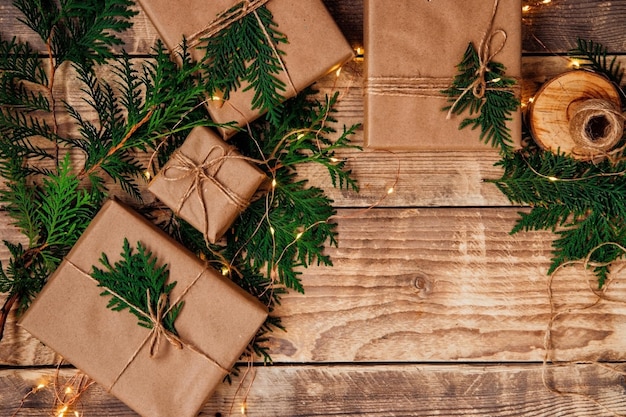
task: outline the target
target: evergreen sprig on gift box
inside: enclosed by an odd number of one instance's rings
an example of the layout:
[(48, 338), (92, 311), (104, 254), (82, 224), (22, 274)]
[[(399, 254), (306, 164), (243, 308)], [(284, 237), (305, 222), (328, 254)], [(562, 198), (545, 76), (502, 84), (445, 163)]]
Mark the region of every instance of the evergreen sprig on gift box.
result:
[[(443, 109), (451, 114), (462, 115), (467, 111), (470, 115), (461, 121), (459, 128), (462, 129), (468, 127), (472, 129), (480, 128), (480, 140), (499, 150), (502, 155), (510, 155), (513, 151), (513, 144), (510, 129), (507, 124), (512, 118), (512, 114), (519, 108), (519, 101), (512, 89), (517, 83), (514, 78), (506, 76), (506, 69), (503, 64), (496, 62), (481, 63), (480, 56), (471, 42), (466, 50), (462, 60), (457, 67), (459, 72), (454, 78), (451, 87), (441, 92), (449, 97), (448, 102), (451, 104)], [(486, 71), (481, 71), (481, 65), (486, 65)], [(482, 85), (477, 93), (475, 86)]]
[[(29, 244), (5, 242), (11, 255), (7, 265), (0, 265), (0, 291), (8, 295), (0, 315), (1, 328), (15, 303), (25, 309), (84, 229), (109, 193), (108, 185), (115, 182), (141, 204), (141, 178), (151, 168), (156, 172), (182, 143), (191, 129), (198, 125), (212, 126), (203, 104), (208, 83), (201, 63), (192, 62), (185, 43), (177, 59), (173, 59), (159, 42), (148, 59), (133, 60), (121, 50), (116, 54), (102, 48), (121, 43), (115, 34), (129, 26), (130, 2), (119, 0), (63, 0), (59, 6), (38, 2), (15, 1), (25, 14), (24, 21), (39, 34), (50, 55), (46, 55), (16, 39), (0, 41), (0, 170), (6, 187), (0, 192), (0, 202)], [(173, 216), (161, 225), (182, 243), (231, 277), (237, 284), (261, 300), (271, 311), (288, 287), (302, 292), (298, 269), (314, 262), (330, 265), (332, 260), (322, 252), (325, 244), (337, 244), (335, 226), (329, 219), (335, 212), (322, 188), (310, 187), (297, 174), (298, 166), (315, 162), (327, 168), (334, 186), (358, 189), (345, 161), (335, 156), (335, 151), (353, 146), (348, 142), (358, 125), (334, 134), (332, 113), (338, 95), (319, 101), (307, 93), (279, 105), (273, 100), (265, 101), (267, 115), (251, 126), (252, 138), (243, 132), (233, 140), (247, 156), (266, 161), (261, 167), (275, 182), (267, 194), (259, 196), (227, 235), (225, 244), (207, 247), (202, 234)], [(56, 95), (60, 65), (71, 66), (68, 73), (81, 85), (75, 91), (81, 102), (60, 101)], [(280, 319), (270, 315), (250, 350), (270, 361), (265, 341), (269, 331), (281, 328)], [(158, 216), (163, 206), (138, 206), (144, 213)], [(141, 163), (140, 155), (152, 154), (150, 168)], [(266, 80), (261, 82), (279, 92), (278, 84)], [(272, 16), (259, 12), (268, 28)], [(266, 70), (257, 66), (257, 76)], [(113, 71), (102, 71), (101, 63)], [(283, 35), (269, 31), (278, 39)]]
[[(277, 26), (270, 11), (263, 6), (237, 20), (213, 36), (201, 40), (207, 43), (200, 48), (205, 49), (204, 67), (207, 92), (210, 97), (219, 96), (227, 100), (231, 92), (240, 88), (243, 82), (249, 83), (243, 91), (254, 90), (251, 108), (266, 111), (272, 124), (278, 122), (282, 108), (282, 94), (286, 89), (286, 84), (277, 77), (283, 70), (280, 55), (283, 54), (277, 46), (287, 42), (287, 37), (277, 30)], [(223, 13), (229, 15), (235, 13), (245, 5), (241, 2)]]
[[(148, 63), (137, 68), (128, 55), (116, 56), (106, 47), (122, 43), (116, 35), (130, 26), (130, 18), (137, 13), (129, 9), (133, 2), (117, 0), (75, 2), (67, 0), (59, 3), (15, 1), (15, 5), (25, 14), (22, 21), (38, 34), (50, 55), (42, 56), (30, 45), (15, 39), (0, 39), (0, 171), (5, 186), (0, 192), (0, 202), (14, 224), (27, 237), (27, 243), (4, 242), (11, 254), (6, 268), (0, 265), (0, 291), (7, 296), (0, 312), (0, 339), (8, 315), (15, 304), (23, 312), (86, 227), (108, 193), (107, 182), (117, 182), (133, 196), (140, 197), (138, 179), (146, 172), (135, 153), (151, 149), (160, 138), (173, 130), (182, 131), (198, 124), (198, 118), (190, 116), (203, 96), (204, 88), (195, 77), (199, 67), (191, 61), (185, 48), (181, 54), (182, 65), (178, 67), (159, 43)], [(79, 106), (57, 100), (58, 69), (65, 64), (81, 85), (81, 98), (89, 107), (86, 116)], [(99, 63), (114, 65), (114, 80), (105, 80), (99, 74)], [(65, 112), (74, 122), (73, 129), (61, 128), (58, 121)]]
[(183, 300), (172, 306), (170, 305), (169, 296), (176, 285), (176, 281), (167, 284), (169, 273), (167, 264), (158, 266), (157, 260), (149, 250), (140, 242), (136, 242), (136, 251), (131, 247), (129, 241), (125, 237), (120, 260), (112, 263), (104, 252), (100, 258), (100, 263), (104, 269), (94, 266), (90, 274), (105, 290), (99, 295), (104, 296), (111, 296), (106, 307), (116, 311), (123, 311), (127, 309), (137, 317), (140, 326), (150, 329), (154, 326), (150, 318), (150, 312), (158, 312), (161, 297), (165, 296), (167, 301), (162, 307), (165, 315), (161, 317), (164, 329), (174, 335), (178, 335), (174, 323), (184, 304)]
[[(530, 132), (524, 131), (523, 149), (512, 152), (505, 144), (497, 143), (503, 157), (496, 165), (502, 167), (504, 172), (501, 178), (491, 180), (512, 203), (531, 207), (529, 212), (519, 212), (520, 218), (510, 233), (532, 230), (547, 230), (556, 234), (553, 244), (553, 258), (548, 273), (552, 273), (560, 266), (573, 261), (589, 260), (588, 267), (593, 268), (601, 288), (610, 274), (611, 263), (626, 255), (616, 244), (626, 247), (626, 180), (626, 163), (624, 149), (618, 147), (616, 153), (601, 161), (582, 161), (567, 155), (543, 150), (534, 144)], [(608, 49), (598, 43), (578, 39), (576, 48), (569, 55), (578, 60), (582, 67), (603, 74), (617, 86), (622, 98), (626, 97), (622, 88), (623, 70), (615, 58), (608, 59)], [(495, 119), (482, 118), (490, 126), (500, 126), (509, 118), (502, 112), (494, 112)], [(464, 72), (475, 58), (469, 60), (466, 54), (460, 67)], [(489, 110), (476, 104), (476, 111), (485, 112)], [(465, 85), (457, 83), (457, 88)]]

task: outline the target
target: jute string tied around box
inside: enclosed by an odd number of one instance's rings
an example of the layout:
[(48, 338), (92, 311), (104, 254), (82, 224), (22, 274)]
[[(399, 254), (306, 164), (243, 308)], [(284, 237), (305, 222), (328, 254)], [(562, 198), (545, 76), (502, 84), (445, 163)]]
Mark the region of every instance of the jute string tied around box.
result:
[[(180, 198), (174, 210), (174, 214), (178, 215), (185, 204), (195, 191), (205, 217), (204, 228), (203, 233), (206, 241), (209, 242), (209, 218), (206, 207), (205, 199), (203, 191), (203, 184), (206, 180), (213, 185), (240, 212), (246, 209), (249, 205), (249, 201), (243, 198), (217, 178), (218, 173), (225, 162), (230, 159), (238, 159), (255, 163), (259, 163), (264, 162), (249, 158), (235, 152), (235, 148), (230, 146), (226, 149), (220, 145), (216, 145), (211, 148), (202, 162), (198, 163), (178, 149), (172, 156), (172, 161), (162, 170), (163, 178), (168, 181), (179, 181), (191, 178), (192, 180), (185, 192)], [(172, 176), (167, 174), (171, 170), (177, 170), (181, 172), (179, 175)]]
[[(150, 342), (150, 358), (156, 357), (160, 345), (161, 337), (164, 337), (170, 344), (178, 349), (186, 348), (195, 353), (201, 356), (217, 368), (226, 375), (231, 371), (222, 366), (218, 361), (199, 349), (194, 345), (184, 340), (166, 329), (163, 324), (163, 319), (175, 305), (179, 303), (206, 272), (204, 268), (184, 289), (176, 299), (170, 303), (170, 307), (166, 309), (168, 298), (165, 293), (160, 294), (156, 308), (152, 306), (150, 293), (147, 289), (147, 299), (148, 311), (147, 313), (137, 306), (134, 305), (111, 289), (105, 286), (106, 291), (112, 296), (117, 298), (127, 305), (150, 322), (152, 326), (149, 332), (130, 357), (125, 365), (118, 373), (114, 379), (106, 388), (109, 393), (117, 383), (128, 368), (135, 360), (145, 345)], [(64, 261), (83, 276), (95, 283), (100, 285), (98, 281), (90, 274), (66, 258)]]
[[(296, 96), (299, 92), (295, 85), (277, 48), (271, 36), (260, 18), (257, 10), (267, 4), (271, 0), (243, 0), (232, 7), (219, 14), (217, 18), (210, 22), (201, 30), (193, 34), (186, 39), (187, 46), (191, 48), (199, 46), (204, 40), (213, 36), (248, 15), (253, 13), (267, 41), (279, 63), (283, 72), (286, 77), (289, 86), (293, 91)], [(178, 45), (173, 52), (182, 53), (182, 45)], [(214, 101), (222, 100), (216, 95)]]
[[(460, 95), (450, 108), (447, 115), (447, 119), (451, 118), (452, 113), (464, 96), (470, 92), (477, 98), (483, 98), (488, 90), (493, 91), (508, 91), (518, 95), (519, 86), (504, 88), (489, 86), (490, 82), (486, 80), (486, 74), (490, 71), (489, 64), (503, 49), (507, 40), (507, 33), (501, 29), (494, 30), (495, 20), (500, 0), (494, 0), (491, 16), (488, 27), (482, 39), (478, 49), (479, 67), (475, 73), (476, 77), (474, 81), (462, 91)], [(370, 95), (387, 96), (449, 99), (449, 97), (441, 92), (449, 87), (454, 80), (450, 77), (412, 77), (381, 76), (367, 78), (366, 93)], [(497, 37), (501, 37), (501, 42), (494, 47), (494, 42)]]

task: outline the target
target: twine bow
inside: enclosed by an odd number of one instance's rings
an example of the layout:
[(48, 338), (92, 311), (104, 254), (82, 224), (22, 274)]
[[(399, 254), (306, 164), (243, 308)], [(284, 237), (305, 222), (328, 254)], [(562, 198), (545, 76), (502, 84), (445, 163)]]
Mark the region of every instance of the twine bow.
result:
[[(179, 150), (173, 155), (171, 163), (163, 169), (163, 178), (169, 181), (180, 181), (191, 177), (191, 182), (179, 200), (174, 212), (177, 216), (190, 197), (195, 191), (201, 206), (202, 212), (205, 213), (204, 236), (208, 242), (209, 230), (209, 219), (205, 202), (203, 188), (204, 181), (208, 181), (240, 211), (242, 211), (248, 206), (249, 202), (240, 196), (216, 178), (218, 173), (226, 160), (232, 158), (238, 158), (238, 155), (233, 154), (234, 148), (230, 147), (227, 152), (222, 146), (214, 145), (210, 149), (205, 158), (201, 163), (197, 163), (192, 159)], [(168, 170), (175, 169), (182, 173), (177, 176), (168, 176)], [(221, 155), (215, 156), (216, 151)]]
[(156, 310), (152, 306), (150, 290), (148, 288), (146, 291), (148, 310), (148, 317), (152, 325), (150, 336), (150, 356), (151, 358), (155, 357), (158, 353), (161, 337), (165, 337), (170, 344), (178, 349), (183, 349), (183, 343), (179, 337), (164, 327), (163, 320), (170, 310), (167, 306), (168, 301), (168, 297), (166, 293), (161, 293), (157, 301)]
[[(179, 349), (187, 348), (202, 357), (225, 374), (227, 374), (231, 371), (221, 365), (218, 361), (189, 342), (185, 341), (174, 334), (165, 329), (163, 325), (163, 319), (172, 307), (185, 297), (190, 290), (199, 280), (205, 273), (207, 269), (203, 269), (196, 276), (184, 289), (174, 302), (167, 308), (168, 295), (164, 293), (160, 294), (157, 304), (156, 309), (153, 309), (149, 290), (147, 290), (148, 314), (138, 307), (129, 302), (123, 297), (107, 287), (105, 287), (107, 292), (111, 295), (119, 299), (151, 322), (153, 327), (145, 338), (139, 345), (123, 367), (118, 373), (106, 390), (110, 392), (115, 385), (133, 362), (147, 343), (150, 342), (150, 357), (154, 358), (158, 352), (161, 337), (165, 337), (172, 345)], [(83, 276), (95, 283), (99, 285), (99, 282), (88, 273), (66, 258), (63, 261)]]
[[(506, 32), (502, 29), (494, 30), (495, 20), (499, 4), (499, 0), (495, 0), (493, 5), (491, 19), (487, 31), (482, 39), (478, 49), (479, 67), (475, 73), (476, 77), (474, 81), (466, 88), (452, 105), (449, 110), (446, 118), (450, 119), (454, 110), (466, 94), (471, 91), (474, 96), (479, 99), (483, 98), (488, 88), (487, 84), (486, 75), (490, 71), (489, 66), (490, 62), (494, 59), (496, 55), (500, 53), (506, 44), (507, 36)], [(503, 38), (501, 43), (497, 48), (493, 48), (494, 39), (500, 34)]]

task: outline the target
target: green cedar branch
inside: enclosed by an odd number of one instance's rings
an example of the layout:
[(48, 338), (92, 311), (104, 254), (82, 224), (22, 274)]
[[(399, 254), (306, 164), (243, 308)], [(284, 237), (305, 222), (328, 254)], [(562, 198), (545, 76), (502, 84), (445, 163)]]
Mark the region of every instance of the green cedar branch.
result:
[[(0, 98), (12, 96), (12, 102), (0, 102), (0, 172), (6, 185), (0, 192), (0, 202), (18, 228), (28, 239), (27, 245), (4, 242), (11, 256), (5, 266), (0, 265), (0, 288), (7, 296), (0, 315), (0, 326), (6, 322), (6, 317), (16, 304), (22, 313), (88, 224), (107, 194), (103, 172), (120, 183), (130, 194), (139, 197), (137, 178), (146, 171), (135, 158), (134, 152), (152, 150), (159, 139), (172, 130), (183, 132), (199, 122), (199, 116), (188, 117), (201, 101), (203, 88), (194, 77), (187, 77), (199, 68), (193, 65), (185, 48), (180, 55), (185, 64), (179, 69), (160, 43), (156, 45), (153, 59), (135, 71), (126, 53), (115, 59), (119, 66), (115, 74), (117, 85), (98, 78), (95, 63), (110, 63), (111, 51), (103, 53), (101, 47), (117, 44), (111, 37), (128, 26), (128, 18), (136, 13), (126, 8), (132, 2), (88, 0), (80, 2), (66, 1), (56, 4), (47, 1), (15, 2), (25, 15), (23, 21), (40, 34), (52, 53), (41, 58), (30, 46), (15, 39), (8, 41), (0, 39), (0, 65), (2, 72)], [(55, 106), (52, 91), (55, 68), (69, 60), (83, 85), (84, 100), (98, 115), (97, 120), (86, 120), (77, 109), (65, 102), (64, 108), (78, 127), (78, 135), (66, 137), (58, 134), (56, 123), (47, 124), (63, 110)], [(74, 149), (84, 152), (86, 161), (82, 168), (72, 166), (70, 155)], [(42, 158), (55, 160), (55, 169), (39, 167)], [(50, 146), (40, 147), (41, 138), (48, 139), (50, 144), (57, 147), (56, 152), (49, 152)], [(86, 55), (78, 56), (70, 51), (86, 50)], [(99, 28), (104, 32), (87, 30), (89, 25)], [(38, 100), (47, 105), (37, 109)]]
[[(553, 259), (548, 273), (555, 271), (559, 266), (568, 262), (583, 260), (591, 253), (590, 261), (595, 264), (609, 264), (625, 255), (614, 245), (599, 246), (607, 243), (626, 244), (626, 182), (624, 178), (626, 171), (626, 160), (614, 164), (607, 160), (600, 162), (583, 162), (566, 155), (535, 150), (517, 152), (511, 156), (503, 159), (496, 164), (504, 169), (502, 177), (496, 180), (491, 180), (512, 203), (531, 206), (530, 212), (520, 212), (520, 218), (511, 233), (532, 230), (546, 230), (556, 233), (557, 237), (553, 241)], [(594, 267), (600, 286), (604, 284), (609, 269), (607, 265), (600, 267)]]
[(153, 329), (153, 323), (150, 318), (150, 313), (158, 310), (159, 299), (164, 294), (168, 299), (164, 306), (165, 316), (160, 318), (166, 331), (178, 336), (174, 323), (185, 302), (180, 301), (173, 306), (170, 305), (169, 296), (176, 285), (175, 281), (168, 284), (169, 272), (167, 264), (159, 266), (156, 257), (140, 242), (136, 242), (136, 251), (131, 247), (129, 241), (125, 237), (120, 260), (112, 264), (107, 255), (102, 252), (99, 262), (104, 268), (93, 266), (91, 276), (98, 282), (98, 286), (106, 288), (100, 296), (112, 296), (106, 307), (114, 311), (122, 311), (127, 309), (137, 317), (139, 325), (149, 329)]
[(479, 139), (497, 149), (504, 156), (513, 153), (513, 143), (511, 133), (507, 123), (512, 120), (512, 114), (518, 109), (520, 102), (513, 92), (513, 88), (517, 83), (515, 79), (505, 75), (506, 67), (500, 63), (494, 62), (486, 62), (487, 70), (484, 74), (485, 89), (483, 97), (476, 97), (472, 91), (472, 87), (481, 75), (481, 62), (474, 45), (470, 42), (461, 61), (457, 66), (459, 73), (454, 77), (451, 87), (441, 92), (449, 98), (450, 105), (443, 108), (444, 112), (448, 110), (451, 114), (460, 115), (468, 111), (470, 115), (460, 122), (459, 129), (469, 127), (473, 130), (480, 128)]
[[(210, 97), (219, 96), (227, 100), (231, 92), (238, 90), (244, 81), (249, 84), (244, 91), (253, 89), (252, 109), (259, 109), (267, 112), (269, 120), (273, 123), (279, 122), (283, 107), (281, 102), (287, 87), (277, 76), (283, 72), (280, 55), (284, 54), (277, 46), (288, 41), (286, 36), (278, 31), (271, 12), (265, 7), (261, 7), (253, 13), (249, 14), (234, 22), (214, 36), (202, 39), (205, 43), (204, 72), (207, 90)], [(243, 2), (236, 6), (243, 7)]]

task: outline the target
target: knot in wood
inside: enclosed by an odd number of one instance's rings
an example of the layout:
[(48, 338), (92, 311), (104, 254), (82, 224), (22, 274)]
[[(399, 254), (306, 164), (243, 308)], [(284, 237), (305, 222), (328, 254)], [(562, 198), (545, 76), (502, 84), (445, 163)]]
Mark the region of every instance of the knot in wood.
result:
[(424, 273), (419, 272), (413, 279), (412, 284), (413, 282), (413, 287), (417, 293), (420, 298), (425, 298), (429, 296), (432, 292), (433, 284), (432, 280)]

